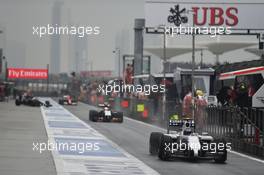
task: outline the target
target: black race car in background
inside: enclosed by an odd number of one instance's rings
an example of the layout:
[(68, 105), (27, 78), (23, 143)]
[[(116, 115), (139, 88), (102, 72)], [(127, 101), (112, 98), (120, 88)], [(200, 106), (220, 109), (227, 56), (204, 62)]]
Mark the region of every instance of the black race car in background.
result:
[(98, 106), (103, 108), (103, 110), (99, 111), (94, 110), (90, 110), (89, 115), (89, 120), (95, 122), (117, 122), (122, 123), (123, 121), (123, 114), (122, 112), (118, 112), (111, 109), (110, 104), (106, 103), (102, 104), (98, 104), (100, 105)]
[(68, 95), (64, 95), (63, 97), (59, 99), (58, 103), (61, 105), (77, 105), (78, 103), (78, 102), (77, 98), (72, 97), (74, 96)]
[(181, 120), (169, 120), (168, 129), (166, 134), (159, 132), (152, 132), (150, 136), (149, 145), (149, 151), (151, 155), (157, 155), (162, 160), (170, 160), (174, 158), (186, 158), (193, 161), (199, 159), (209, 159), (213, 160), (218, 163), (224, 163), (227, 159), (227, 149), (231, 149), (230, 145), (227, 144), (224, 139), (216, 139), (206, 133), (199, 134), (194, 131), (194, 124), (193, 120), (189, 119), (185, 119)]
[(41, 106), (50, 107), (52, 106), (49, 101), (45, 101), (45, 103), (41, 101), (36, 97), (30, 95), (24, 94), (22, 95), (17, 96), (15, 102), (16, 106), (20, 106), (21, 104), (34, 107), (39, 107)]

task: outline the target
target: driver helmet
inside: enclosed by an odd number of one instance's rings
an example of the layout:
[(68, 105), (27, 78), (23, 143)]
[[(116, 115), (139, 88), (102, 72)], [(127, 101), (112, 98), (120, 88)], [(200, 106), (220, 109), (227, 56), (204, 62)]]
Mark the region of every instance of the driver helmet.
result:
[(200, 95), (200, 97), (204, 96), (204, 95), (203, 91), (198, 89), (197, 91), (196, 89), (196, 94), (199, 98)]
[(110, 104), (108, 102), (104, 102), (104, 106), (108, 106), (109, 108)]

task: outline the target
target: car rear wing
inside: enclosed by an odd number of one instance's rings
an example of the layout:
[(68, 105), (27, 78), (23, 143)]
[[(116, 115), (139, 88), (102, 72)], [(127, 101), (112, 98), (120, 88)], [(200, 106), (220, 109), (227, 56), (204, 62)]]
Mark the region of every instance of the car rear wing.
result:
[(178, 131), (184, 128), (194, 128), (195, 124), (193, 119), (180, 119), (174, 116), (174, 118), (172, 117), (171, 116), (168, 122), (168, 129), (174, 131), (172, 130), (177, 131)]

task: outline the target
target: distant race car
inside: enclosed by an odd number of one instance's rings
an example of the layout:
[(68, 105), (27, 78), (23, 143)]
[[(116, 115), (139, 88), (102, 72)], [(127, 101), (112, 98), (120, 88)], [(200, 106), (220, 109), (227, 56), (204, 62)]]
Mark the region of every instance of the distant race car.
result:
[(89, 120), (95, 122), (100, 122), (98, 121), (107, 122), (118, 122), (122, 123), (123, 121), (123, 113), (121, 112), (113, 111), (108, 103), (103, 103), (105, 104), (100, 104), (98, 105), (104, 109), (100, 111), (92, 110), (90, 110), (89, 115)]
[(211, 136), (206, 133), (199, 134), (194, 131), (194, 124), (193, 120), (189, 119), (184, 119), (182, 120), (169, 120), (168, 130), (166, 134), (159, 132), (152, 132), (150, 136), (149, 145), (149, 151), (151, 155), (157, 155), (162, 160), (170, 160), (174, 158), (186, 158), (190, 160), (205, 159), (209, 159), (213, 160), (218, 163), (224, 163), (227, 159), (227, 147), (231, 146), (223, 139), (215, 139)]
[(58, 103), (61, 105), (77, 105), (78, 104), (78, 100), (75, 98), (69, 95), (64, 95), (63, 97), (59, 99)]
[(17, 96), (15, 102), (16, 106), (20, 106), (21, 104), (29, 106), (37, 107), (41, 106), (50, 107), (52, 106), (49, 101), (45, 101), (45, 103), (42, 102), (36, 97), (31, 96), (27, 95), (19, 95), (21, 96)]

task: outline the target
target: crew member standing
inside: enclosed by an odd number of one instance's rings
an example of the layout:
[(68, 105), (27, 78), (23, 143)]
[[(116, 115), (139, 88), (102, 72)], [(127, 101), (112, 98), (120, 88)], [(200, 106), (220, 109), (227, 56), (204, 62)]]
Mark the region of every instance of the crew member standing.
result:
[(182, 108), (183, 112), (183, 117), (186, 118), (192, 118), (192, 108), (191, 110), (192, 102), (192, 94), (190, 90), (189, 90), (187, 94), (185, 96), (183, 100), (183, 104)]
[(132, 81), (133, 69), (131, 65), (129, 64), (128, 63), (124, 73), (125, 81), (126, 84), (132, 84), (133, 82)]
[(205, 109), (207, 105), (207, 103), (206, 99), (202, 90), (197, 90), (196, 93), (195, 104), (196, 108), (195, 113), (195, 122), (196, 128), (198, 131), (202, 131), (205, 126), (206, 122), (206, 109)]

